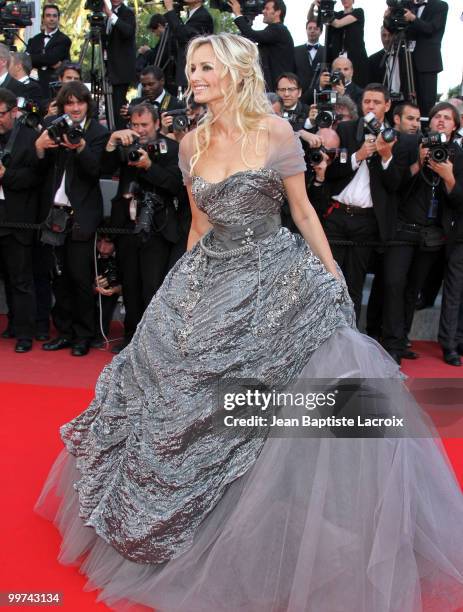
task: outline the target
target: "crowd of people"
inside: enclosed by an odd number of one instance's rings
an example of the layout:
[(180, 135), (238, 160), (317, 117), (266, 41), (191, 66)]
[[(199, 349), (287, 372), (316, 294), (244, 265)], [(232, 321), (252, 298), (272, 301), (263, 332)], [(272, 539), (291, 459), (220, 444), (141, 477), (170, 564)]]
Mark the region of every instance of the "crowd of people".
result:
[[(0, 258), (8, 304), (8, 325), (2, 336), (16, 338), (16, 352), (29, 352), (35, 337), (47, 352), (68, 348), (75, 357), (103, 344), (117, 300), (122, 296), (125, 312), (124, 339), (111, 350), (119, 353), (131, 340), (145, 310), (168, 272), (186, 250), (190, 221), (188, 197), (179, 166), (180, 141), (207, 113), (207, 108), (185, 95), (185, 56), (190, 39), (213, 32), (213, 20), (202, 0), (184, 0), (187, 16), (182, 16), (173, 0), (164, 0), (166, 13), (153, 15), (147, 26), (157, 38), (157, 45), (136, 48), (136, 15), (119, 0), (104, 5), (105, 18), (101, 33), (107, 58), (107, 76), (112, 87), (113, 131), (108, 130), (108, 108), (97, 107), (89, 89), (83, 82), (82, 66), (69, 60), (71, 41), (59, 28), (60, 10), (55, 4), (42, 6), (42, 32), (28, 41), (24, 52), (14, 52), (0, 43)], [(257, 44), (268, 93), (269, 110), (287, 119), (303, 146), (307, 165), (306, 186), (344, 276), (359, 319), (366, 273), (375, 273), (367, 311), (367, 333), (378, 340), (399, 364), (403, 358), (416, 359), (408, 338), (416, 306), (433, 304), (443, 280), (443, 296), (438, 336), (445, 362), (459, 367), (463, 350), (463, 157), (462, 149), (463, 97), (437, 102), (437, 75), (442, 69), (440, 45), (445, 29), (448, 6), (443, 0), (413, 1), (400, 13), (385, 3), (384, 24), (378, 24), (383, 49), (368, 58), (364, 47), (364, 11), (353, 7), (353, 0), (342, 0), (343, 11), (326, 14), (319, 0), (314, 0), (306, 17), (307, 43), (295, 47), (285, 21), (286, 8), (283, 0), (269, 0), (263, 4), (264, 30), (255, 30), (242, 2), (229, 0), (228, 5), (240, 34)], [(100, 178), (119, 178), (109, 220), (104, 219)], [(42, 231), (10, 227), (6, 224), (42, 223)], [(283, 221), (294, 232), (295, 226), (287, 209)], [(122, 230), (111, 234), (97, 231), (102, 225)], [(134, 98), (126, 97), (131, 86), (138, 88)], [(50, 340), (51, 320), (58, 334)], [(326, 45), (319, 44), (324, 30)]]

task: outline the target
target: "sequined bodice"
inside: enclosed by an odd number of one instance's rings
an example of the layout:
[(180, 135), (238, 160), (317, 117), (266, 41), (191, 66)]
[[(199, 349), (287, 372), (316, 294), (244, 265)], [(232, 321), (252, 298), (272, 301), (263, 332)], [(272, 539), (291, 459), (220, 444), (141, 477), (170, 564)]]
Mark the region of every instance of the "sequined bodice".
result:
[(217, 183), (211, 183), (199, 176), (193, 176), (193, 182), (192, 191), (198, 208), (207, 214), (211, 224), (229, 225), (238, 224), (245, 225), (256, 220), (279, 212), (284, 199), (285, 192), (283, 182), (278, 172), (269, 168), (260, 168), (262, 169), (240, 171)]

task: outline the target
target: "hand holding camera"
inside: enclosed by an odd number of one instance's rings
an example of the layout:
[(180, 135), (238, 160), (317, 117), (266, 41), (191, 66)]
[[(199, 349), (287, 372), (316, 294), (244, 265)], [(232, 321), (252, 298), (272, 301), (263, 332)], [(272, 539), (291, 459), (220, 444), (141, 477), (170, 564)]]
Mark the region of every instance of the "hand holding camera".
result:
[(363, 161), (373, 156), (377, 151), (376, 138), (371, 136), (367, 135), (366, 139), (362, 146), (356, 153), (356, 158), (357, 162)]
[(151, 167), (152, 163), (151, 159), (150, 159), (148, 151), (142, 148), (138, 148), (135, 153), (138, 153), (138, 159), (132, 161), (128, 161), (128, 165), (145, 170), (147, 170)]
[(119, 130), (112, 133), (110, 138), (107, 144), (106, 149), (109, 153), (113, 151), (120, 145), (127, 147), (132, 144), (134, 140), (138, 139), (138, 134), (134, 130), (128, 129), (122, 129), (124, 130)]

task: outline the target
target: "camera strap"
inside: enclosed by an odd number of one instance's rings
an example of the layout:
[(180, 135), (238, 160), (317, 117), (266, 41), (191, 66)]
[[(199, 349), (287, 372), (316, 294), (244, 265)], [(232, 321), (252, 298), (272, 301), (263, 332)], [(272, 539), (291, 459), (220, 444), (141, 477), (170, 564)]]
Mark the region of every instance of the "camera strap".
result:
[(7, 143), (3, 151), (3, 159), (6, 156), (10, 156), (14, 147), (15, 142), (20, 129), (21, 129), (22, 124), (16, 119)]

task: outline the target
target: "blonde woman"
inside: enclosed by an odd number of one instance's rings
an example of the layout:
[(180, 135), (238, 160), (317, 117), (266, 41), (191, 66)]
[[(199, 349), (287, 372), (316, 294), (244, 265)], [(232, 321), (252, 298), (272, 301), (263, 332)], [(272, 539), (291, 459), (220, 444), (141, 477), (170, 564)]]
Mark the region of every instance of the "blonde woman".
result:
[[(436, 611), (450, 610), (462, 602), (462, 496), (444, 457), (433, 439), (392, 439), (376, 428), (372, 437), (354, 437), (339, 426), (305, 437), (284, 426), (269, 436), (274, 418), (292, 422), (317, 413), (313, 392), (302, 407), (290, 405), (240, 414), (246, 422), (228, 426), (245, 388), (246, 411), (260, 389), (306, 389), (305, 382), (333, 385), (349, 394), (362, 387), (361, 378), (379, 379), (394, 397), (378, 394), (366, 410), (407, 420), (408, 432), (426, 431), (418, 410), (404, 387), (396, 365), (375, 342), (353, 329), (353, 307), (304, 188), (304, 164), (300, 145), (287, 122), (270, 113), (255, 44), (232, 34), (195, 38), (188, 49), (187, 64), (191, 94), (209, 109), (197, 130), (182, 139), (180, 162), (190, 194), (193, 217), (188, 252), (174, 267), (147, 310), (131, 344), (103, 370), (92, 405), (60, 431), (66, 447), (53, 468), (38, 507), (55, 518), (63, 536), (62, 562), (82, 561), (92, 587), (101, 589), (101, 599), (116, 607), (136, 602), (166, 612), (374, 612), (416, 612), (427, 598)], [(279, 210), (286, 197), (302, 238), (280, 227)], [(56, 498), (62, 499), (56, 516)]]

